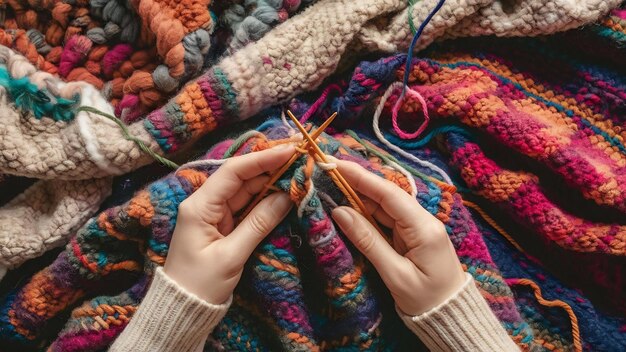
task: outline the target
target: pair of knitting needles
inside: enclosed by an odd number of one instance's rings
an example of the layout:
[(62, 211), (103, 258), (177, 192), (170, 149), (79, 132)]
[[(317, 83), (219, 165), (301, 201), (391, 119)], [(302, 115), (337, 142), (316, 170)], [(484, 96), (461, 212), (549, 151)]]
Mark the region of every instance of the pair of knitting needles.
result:
[[(316, 130), (310, 135), (289, 109), (286, 113), (304, 137), (304, 139), (296, 149), (294, 155), (279, 169), (271, 175), (270, 179), (263, 189), (255, 198), (241, 216), (244, 217), (264, 198), (271, 189), (275, 188), (273, 185), (289, 168), (299, 157), (305, 153), (310, 153), (317, 163), (321, 163), (328, 164), (328, 160), (323, 152), (315, 141), (337, 116), (337, 111), (333, 114)], [(326, 170), (333, 181), (346, 197), (353, 208), (360, 212), (380, 233), (382, 233), (373, 217), (370, 215), (362, 201), (346, 180), (336, 168), (330, 168)]]

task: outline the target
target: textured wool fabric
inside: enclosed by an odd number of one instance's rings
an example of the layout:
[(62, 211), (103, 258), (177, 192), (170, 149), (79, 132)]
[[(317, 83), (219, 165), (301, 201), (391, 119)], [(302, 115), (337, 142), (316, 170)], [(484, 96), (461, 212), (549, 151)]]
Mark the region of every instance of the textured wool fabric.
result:
[[(123, 165), (127, 158), (128, 148), (126, 144), (135, 145), (124, 139), (121, 129), (114, 122), (102, 117), (95, 119), (86, 112), (75, 113), (75, 109), (81, 106), (91, 106), (112, 114), (111, 107), (102, 96), (92, 85), (82, 82), (66, 83), (51, 74), (39, 71), (22, 56), (5, 47), (0, 47), (0, 77), (0, 87), (3, 88), (0, 106), (3, 122), (0, 126), (0, 172), (36, 178), (75, 179), (86, 179), (123, 173), (129, 170), (117, 168), (116, 165)], [(141, 154), (136, 147), (129, 153), (147, 164), (151, 159), (148, 155)], [(150, 140), (146, 134), (142, 135), (131, 126), (129, 131), (141, 139)], [(114, 134), (103, 136), (102, 129)], [(111, 142), (116, 140), (124, 141), (127, 143)], [(109, 160), (117, 161), (112, 164)]]
[[(519, 311), (534, 330), (546, 330), (546, 326), (553, 326), (564, 331), (570, 330), (570, 320), (564, 311), (559, 312), (560, 308), (542, 306), (538, 303), (533, 291), (524, 286), (516, 285), (520, 278), (531, 279), (539, 286), (544, 297), (549, 300), (560, 300), (565, 302), (570, 306), (580, 322), (585, 322), (579, 324), (584, 349), (594, 351), (609, 351), (623, 349), (626, 342), (626, 331), (618, 328), (626, 323), (623, 317), (618, 316), (614, 317), (608, 316), (595, 309), (592, 303), (578, 290), (563, 284), (560, 280), (545, 269), (547, 268), (535, 258), (518, 250), (488, 225), (481, 221), (476, 221), (491, 255), (514, 292), (519, 306), (524, 307)], [(545, 334), (547, 344), (564, 349), (558, 340), (550, 339), (549, 334)]]
[[(547, 350), (570, 350), (573, 338), (571, 319), (562, 307), (554, 306), (547, 307), (539, 303), (533, 291), (518, 283), (525, 279), (532, 280), (540, 288), (544, 298), (550, 300), (560, 300), (566, 302), (577, 318), (583, 350), (588, 351), (611, 351), (624, 349), (626, 345), (626, 332), (623, 328), (626, 323), (622, 314), (616, 312), (616, 308), (621, 307), (621, 302), (615, 300), (624, 295), (618, 291), (602, 292), (597, 288), (602, 286), (602, 280), (611, 280), (611, 289), (618, 290), (623, 266), (612, 267), (604, 262), (602, 257), (595, 255), (588, 258), (567, 252), (559, 255), (558, 249), (541, 242), (533, 246), (525, 240), (523, 249), (513, 239), (522, 241), (532, 233), (528, 228), (518, 225), (509, 217), (509, 229), (512, 233), (502, 235), (484, 223), (482, 216), (474, 212), (478, 216), (474, 218), (481, 236), (487, 245), (490, 256), (515, 294), (515, 301), (521, 315), (534, 331), (534, 339)], [(423, 160), (429, 160), (444, 169), (446, 173), (453, 174), (454, 166), (449, 164), (449, 156), (446, 150), (443, 154), (423, 146), (412, 151), (413, 155)], [(542, 259), (552, 259), (545, 263), (524, 252), (527, 244), (529, 250), (544, 252)], [(549, 271), (557, 271), (579, 287), (568, 285), (553, 276)], [(579, 288), (583, 283), (590, 290), (583, 294)], [(606, 296), (613, 297), (613, 301), (607, 301)], [(590, 298), (592, 294), (596, 300), (592, 302)], [(464, 193), (463, 198), (472, 196)], [(595, 307), (604, 307), (604, 311)], [(619, 256), (614, 264), (619, 263)], [(415, 165), (421, 170), (423, 166)], [(458, 180), (461, 185), (463, 180)]]
[(132, 121), (160, 106), (185, 83), (198, 75), (207, 64), (222, 54), (225, 48), (232, 52), (248, 43), (259, 39), (273, 27), (294, 15), (311, 1), (290, 0), (286, 1), (222, 1), (214, 3), (209, 0), (168, 1), (154, 0), (121, 1), (113, 0), (48, 2), (41, 4), (17, 0), (7, 2), (8, 10), (0, 30), (0, 43), (18, 51), (40, 70), (60, 75), (65, 81), (82, 81), (94, 85), (114, 107), (116, 115), (127, 121)]
[[(412, 63), (409, 76), (410, 87), (424, 98), (431, 118), (435, 123), (444, 124), (432, 132), (447, 135), (447, 149), (452, 156), (451, 163), (472, 191), (506, 211), (535, 238), (539, 238), (555, 253), (561, 253), (577, 266), (584, 262), (590, 265), (578, 267), (579, 282), (593, 282), (589, 290), (606, 299), (612, 307), (624, 311), (623, 257), (626, 252), (626, 225), (623, 221), (626, 210), (626, 181), (624, 177), (626, 164), (625, 127), (621, 117), (624, 100), (624, 78), (619, 70), (601, 66), (605, 62), (603, 52), (577, 55), (570, 51), (572, 45), (559, 36), (552, 39), (466, 39), (443, 44)], [(333, 126), (352, 126), (361, 118), (369, 102), (382, 94), (392, 82), (403, 79), (405, 55), (359, 64), (343, 92), (325, 102), (323, 112), (338, 111), (340, 117)], [(408, 127), (423, 120), (419, 100), (407, 96), (400, 108), (400, 126)], [(390, 141), (409, 151), (424, 145), (427, 141), (407, 141), (387, 132)], [(387, 111), (396, 105), (400, 90), (394, 92), (386, 103)], [(550, 176), (543, 178), (549, 188), (536, 176), (539, 171)], [(486, 147), (477, 141), (477, 137), (488, 137)], [(555, 199), (555, 194), (565, 196), (565, 202)], [(542, 58), (541, 63), (533, 59), (539, 52)], [(386, 114), (383, 123), (390, 122)], [(578, 40), (573, 34), (569, 40)]]
[[(300, 9), (316, 1), (317, 0), (248, 0), (243, 4), (237, 1), (230, 1), (223, 3), (219, 2), (214, 4), (216, 14), (228, 29), (232, 37), (228, 45), (230, 51), (234, 51), (241, 48), (247, 44), (259, 39), (276, 25), (285, 21)], [(219, 7), (225, 7), (221, 11)]]
[(140, 351), (167, 351), (194, 352), (201, 351), (208, 335), (224, 316), (232, 300), (232, 296), (228, 301), (218, 305), (208, 303), (181, 287), (164, 273), (161, 267), (156, 269), (151, 287), (139, 308), (132, 318), (134, 323), (125, 329), (108, 351), (113, 352)]
[(467, 274), (467, 278), (461, 289), (445, 301), (428, 311), (418, 316), (409, 316), (399, 311), (398, 312), (408, 328), (412, 331), (424, 342), (431, 352), (462, 351), (506, 351), (515, 352), (520, 350), (508, 336), (499, 333), (500, 329), (499, 322), (494, 318), (484, 300), (479, 293), (471, 276)]
[[(32, 258), (39, 256), (48, 250), (65, 244), (68, 237), (84, 224), (97, 210), (101, 202), (111, 193), (111, 178), (104, 178), (78, 181), (43, 180), (36, 183), (9, 202), (0, 208), (0, 267), (7, 268), (13, 268)], [(0, 271), (0, 279), (4, 276)]]
[(203, 67), (204, 57), (210, 49), (215, 20), (209, 10), (210, 0), (196, 0), (174, 1), (148, 0), (126, 1), (106, 0), (71, 2), (48, 2), (37, 4), (27, 1), (16, 0), (7, 2), (7, 7), (11, 10), (3, 21), (3, 28), (0, 32), (0, 44), (14, 48), (40, 69), (50, 73), (58, 74), (67, 81), (85, 81), (102, 90), (115, 107), (117, 114), (131, 120), (159, 106), (190, 78), (198, 75)]
[[(417, 345), (415, 339), (402, 326), (387, 293), (377, 288), (381, 284), (360, 255), (349, 248), (330, 220), (329, 207), (345, 201), (310, 157), (302, 158), (276, 185), (288, 191), (298, 208), (257, 250), (246, 269), (230, 310), (213, 332), (213, 341), (228, 350), (254, 349), (267, 350), (285, 350), (349, 348), (391, 349)], [(64, 329), (50, 347), (52, 351), (93, 350), (104, 348), (120, 333), (144, 295), (156, 265), (164, 263), (177, 212), (177, 206), (222, 163), (215, 159), (266, 148), (284, 140), (292, 132), (281, 126), (273, 127), (270, 121), (259, 128), (265, 133), (247, 133), (237, 140), (220, 143), (207, 155), (208, 161), (195, 163), (141, 190), (126, 204), (106, 210), (86, 224), (52, 265), (36, 275), (3, 302), (0, 319), (0, 338), (5, 342), (23, 346), (35, 343), (45, 330), (49, 320), (72, 307), (82, 299), (98, 293), (98, 287), (106, 281), (112, 296), (100, 296), (85, 302), (74, 310)], [(444, 222), (465, 268), (473, 277), (492, 310), (519, 346), (528, 349), (540, 342), (533, 339), (533, 332), (521, 318), (510, 290), (498, 273), (471, 218), (453, 189), (424, 176), (415, 180), (418, 201)], [(405, 174), (385, 165), (353, 138), (339, 135), (339, 141), (324, 135), (321, 144), (326, 153), (358, 162), (370, 170), (410, 191), (412, 181)], [(135, 285), (124, 287), (109, 278), (141, 274)]]
[[(398, 319), (386, 291), (378, 289), (382, 284), (357, 252), (347, 246), (328, 218), (329, 208), (343, 201), (324, 174), (310, 161), (302, 160), (276, 185), (289, 191), (296, 201), (303, 217), (292, 214), (258, 249), (247, 265), (232, 306), (213, 332), (206, 348), (233, 350), (285, 350), (351, 348), (414, 350), (417, 342)], [(144, 295), (155, 265), (163, 263), (179, 204), (222, 163), (214, 159), (266, 148), (292, 133), (270, 121), (259, 127), (271, 141), (256, 132), (243, 134), (239, 139), (218, 144), (207, 156), (208, 161), (196, 163), (146, 187), (124, 205), (107, 210), (88, 222), (52, 265), (36, 275), (3, 302), (0, 329), (0, 339), (6, 344), (16, 344), (22, 348), (37, 342), (37, 336), (56, 334), (47, 330), (49, 320), (77, 304), (81, 299), (98, 294), (105, 283), (109, 294), (88, 300), (72, 311), (72, 316), (52, 346), (52, 350), (98, 350), (109, 344), (124, 327)], [(512, 295), (470, 215), (453, 189), (415, 172), (417, 197), (424, 207), (444, 222), (463, 265), (473, 277), (479, 290), (510, 335), (522, 349), (553, 349), (556, 345), (570, 350), (572, 343), (568, 319), (556, 307), (528, 316), (538, 304), (525, 296), (521, 301)], [(587, 350), (622, 350), (626, 344), (626, 335), (618, 329), (625, 321), (605, 319), (584, 297), (567, 296), (581, 320), (586, 322), (582, 336)], [(399, 184), (408, 191), (412, 188), (405, 175), (382, 163), (376, 155), (385, 155), (346, 135), (337, 135), (337, 141), (326, 136), (322, 138), (323, 150), (340, 158), (358, 162), (372, 171)], [(551, 280), (553, 294), (572, 291)], [(121, 277), (134, 277), (137, 283), (129, 287), (119, 283)], [(419, 150), (416, 155), (437, 160), (437, 155)], [(512, 257), (505, 251), (497, 250), (497, 258)], [(521, 318), (525, 312), (532, 325)], [(591, 326), (604, 326), (599, 331)]]

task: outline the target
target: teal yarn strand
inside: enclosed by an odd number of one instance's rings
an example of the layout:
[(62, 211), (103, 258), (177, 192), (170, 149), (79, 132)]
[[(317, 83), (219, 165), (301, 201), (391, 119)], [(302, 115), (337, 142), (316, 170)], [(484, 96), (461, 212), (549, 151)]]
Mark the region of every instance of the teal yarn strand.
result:
[(132, 135), (123, 121), (116, 117), (89, 106), (83, 106), (76, 110), (79, 112), (84, 111), (94, 113), (107, 118), (115, 122), (119, 126), (122, 131), (122, 133), (126, 139), (133, 142), (143, 151), (162, 164), (169, 167), (173, 169), (179, 168), (179, 165), (168, 159), (159, 155), (150, 149), (143, 141)]
[(430, 131), (422, 138), (418, 140), (404, 140), (392, 134), (385, 134), (385, 138), (394, 144), (401, 148), (406, 149), (418, 149), (426, 145), (435, 137), (441, 134), (454, 133), (460, 134), (469, 138), (471, 134), (467, 130), (459, 126), (455, 125), (445, 125), (434, 128)]
[(27, 77), (16, 79), (10, 76), (6, 68), (3, 65), (0, 69), (0, 86), (4, 87), (17, 108), (24, 111), (32, 112), (37, 119), (44, 117), (49, 117), (56, 121), (71, 121), (74, 117), (73, 109), (78, 99), (68, 99), (60, 97), (53, 97), (46, 89), (41, 89), (30, 81)]

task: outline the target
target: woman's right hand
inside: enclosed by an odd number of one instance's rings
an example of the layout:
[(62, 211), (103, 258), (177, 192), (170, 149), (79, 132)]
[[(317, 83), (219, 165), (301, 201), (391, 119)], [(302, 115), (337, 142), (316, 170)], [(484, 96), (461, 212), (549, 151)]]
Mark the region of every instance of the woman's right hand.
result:
[(363, 201), (374, 218), (393, 232), (393, 243), (389, 244), (381, 234), (360, 214), (352, 208), (343, 206), (335, 208), (332, 213), (332, 217), (344, 233), (371, 262), (392, 294), (398, 308), (407, 315), (414, 316), (421, 314), (441, 304), (459, 290), (466, 281), (466, 276), (443, 224), (426, 210), (412, 197), (393, 183), (369, 172), (357, 164), (332, 158), (340, 172), (354, 189), (365, 197)]

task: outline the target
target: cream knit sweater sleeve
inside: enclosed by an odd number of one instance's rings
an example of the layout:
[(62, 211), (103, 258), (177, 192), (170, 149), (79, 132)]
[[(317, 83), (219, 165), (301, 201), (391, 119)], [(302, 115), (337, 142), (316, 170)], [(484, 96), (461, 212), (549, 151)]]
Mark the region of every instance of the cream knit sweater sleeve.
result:
[(174, 351), (179, 352), (201, 352), (208, 336), (214, 328), (225, 315), (232, 301), (232, 296), (225, 304), (217, 305), (206, 302), (183, 288), (165, 274), (162, 267), (158, 267), (151, 285), (144, 299), (128, 325), (110, 348), (110, 352)]
[[(117, 352), (127, 351), (196, 352), (202, 350), (205, 340), (216, 325), (225, 315), (232, 299), (221, 305), (207, 303), (178, 285), (158, 267), (154, 280), (146, 296), (129, 324), (111, 347), (110, 351)], [(431, 351), (493, 351), (506, 352), (519, 350), (495, 317), (476, 287), (471, 276), (467, 273), (467, 280), (457, 292), (440, 305), (420, 315), (412, 317), (398, 312), (408, 328), (418, 336)]]
[(471, 275), (466, 273), (467, 278), (463, 286), (454, 294), (444, 302), (428, 311), (417, 316), (409, 316), (398, 310), (398, 313), (408, 328), (417, 335), (420, 339), (432, 352), (457, 351), (488, 351), (511, 352), (519, 350), (495, 316), (478, 290)]

